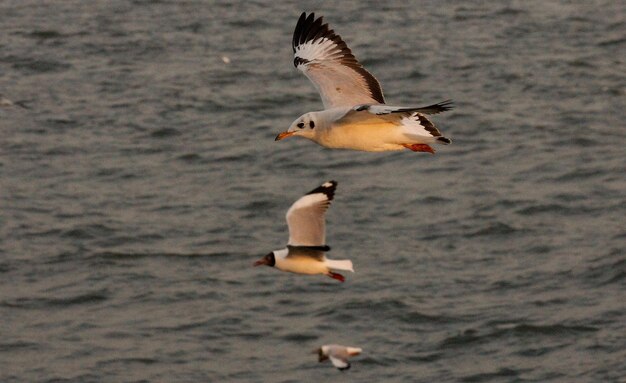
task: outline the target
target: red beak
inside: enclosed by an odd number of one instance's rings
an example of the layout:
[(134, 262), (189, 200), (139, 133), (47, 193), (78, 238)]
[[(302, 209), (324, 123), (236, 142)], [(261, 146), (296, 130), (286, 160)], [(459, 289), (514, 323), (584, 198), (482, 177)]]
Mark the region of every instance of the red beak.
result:
[(286, 131), (281, 133), (276, 136), (275, 141), (278, 141), (288, 137), (296, 133), (294, 132), (290, 132)]

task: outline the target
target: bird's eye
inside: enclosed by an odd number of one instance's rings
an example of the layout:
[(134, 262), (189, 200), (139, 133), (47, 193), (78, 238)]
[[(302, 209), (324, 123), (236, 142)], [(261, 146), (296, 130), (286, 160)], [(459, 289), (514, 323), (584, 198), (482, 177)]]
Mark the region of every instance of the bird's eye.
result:
[(297, 125), (301, 130), (304, 126), (304, 123), (302, 122), (298, 123)]
[(314, 121), (310, 121), (309, 124), (309, 125), (312, 130), (315, 126), (315, 125)]

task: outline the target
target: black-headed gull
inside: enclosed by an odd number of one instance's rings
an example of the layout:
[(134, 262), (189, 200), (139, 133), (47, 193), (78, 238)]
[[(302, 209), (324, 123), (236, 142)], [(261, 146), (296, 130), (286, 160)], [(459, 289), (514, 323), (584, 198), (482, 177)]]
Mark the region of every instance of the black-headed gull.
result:
[(359, 355), (362, 351), (362, 349), (357, 347), (352, 347), (333, 344), (329, 345), (324, 345), (317, 350), (318, 357), (318, 361), (322, 362), (329, 359), (335, 367), (342, 371), (350, 368), (350, 364), (348, 358), (352, 356)]
[(295, 29), (292, 43), (294, 54), (294, 65), (308, 77), (319, 92), (326, 110), (305, 113), (293, 122), (288, 130), (279, 134), (275, 140), (281, 140), (290, 136), (302, 136), (326, 147), (370, 151), (390, 151), (408, 149), (414, 151), (435, 153), (430, 144), (450, 144), (450, 139), (444, 137), (426, 115), (441, 113), (453, 108), (450, 100), (424, 107), (403, 107), (386, 105), (381, 87), (375, 77), (362, 67), (345, 43), (327, 24), (323, 24), (322, 17), (315, 19), (314, 13), (307, 15), (302, 12)]
[(301, 274), (325, 274), (344, 283), (345, 277), (340, 274), (332, 272), (331, 269), (344, 270), (354, 272), (351, 260), (333, 260), (326, 258), (325, 252), (330, 250), (325, 241), (325, 213), (333, 198), (337, 182), (329, 181), (316, 188), (299, 199), (291, 206), (286, 215), (289, 231), (289, 240), (286, 249), (272, 251), (261, 259), (254, 263), (254, 266), (265, 265), (284, 271)]

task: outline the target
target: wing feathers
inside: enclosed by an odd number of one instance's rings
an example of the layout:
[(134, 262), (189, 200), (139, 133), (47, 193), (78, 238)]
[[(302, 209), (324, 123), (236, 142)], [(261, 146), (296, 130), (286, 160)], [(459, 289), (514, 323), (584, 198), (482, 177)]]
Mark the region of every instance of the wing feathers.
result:
[(418, 108), (414, 110), (416, 112), (430, 115), (442, 113), (453, 109), (454, 105), (452, 100), (446, 100), (441, 102), (431, 105), (424, 107)]
[(322, 193), (327, 197), (328, 201), (332, 201), (334, 197), (335, 189), (336, 191), (337, 182), (335, 181), (328, 181), (318, 187), (307, 193), (307, 195), (313, 194)]
[(346, 370), (350, 368), (351, 366), (347, 359), (343, 358), (336, 357), (331, 355), (329, 358), (334, 366), (340, 370)]
[(402, 107), (386, 105), (359, 105), (353, 108), (354, 111), (361, 111), (366, 110), (372, 114), (381, 115), (396, 113), (419, 113), (431, 115), (445, 112), (453, 109), (453, 104), (452, 100), (447, 100), (424, 107)]
[(450, 144), (450, 139), (443, 137), (434, 124), (427, 118), (425, 114), (418, 111), (425, 111), (432, 113), (436, 110), (442, 111), (451, 109), (450, 102), (447, 101), (425, 107), (410, 108), (384, 105), (358, 105), (354, 107), (342, 117), (334, 123), (339, 124), (360, 124), (389, 123), (394, 127), (398, 125), (406, 128), (404, 132), (410, 135), (423, 136), (433, 138), (439, 143), (444, 144)]
[(315, 18), (314, 13), (307, 15), (302, 13), (295, 28), (292, 40), (292, 46), (294, 53), (294, 65), (310, 79), (318, 90), (326, 108), (342, 106), (352, 106), (358, 103), (384, 103), (384, 97), (379, 83), (356, 59), (344, 41), (328, 25), (323, 23), (323, 17)]
[(288, 244), (292, 246), (313, 247), (326, 247), (325, 240), (325, 213), (333, 198), (337, 183), (334, 181), (328, 181), (308, 193), (299, 199), (291, 206), (286, 215), (286, 219), (289, 227), (289, 240)]

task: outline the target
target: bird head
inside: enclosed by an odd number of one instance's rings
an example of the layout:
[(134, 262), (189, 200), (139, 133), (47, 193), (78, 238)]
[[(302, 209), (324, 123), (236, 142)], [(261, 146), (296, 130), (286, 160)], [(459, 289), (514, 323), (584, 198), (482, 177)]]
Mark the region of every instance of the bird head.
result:
[(316, 133), (316, 128), (318, 125), (313, 113), (306, 113), (298, 118), (292, 123), (287, 131), (281, 133), (276, 136), (275, 140), (278, 141), (283, 139), (294, 135), (301, 136), (308, 138), (312, 138)]
[(318, 354), (318, 362), (322, 362), (329, 359), (324, 350), (324, 347), (321, 347), (313, 351), (314, 353)]
[(274, 252), (270, 252), (262, 258), (255, 262), (253, 265), (254, 266), (266, 265), (272, 267), (275, 265), (275, 257)]

